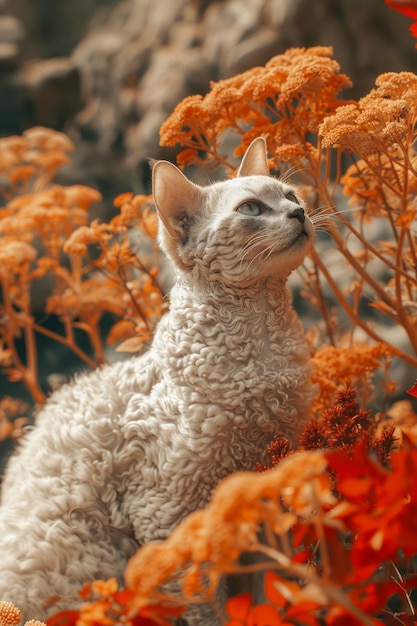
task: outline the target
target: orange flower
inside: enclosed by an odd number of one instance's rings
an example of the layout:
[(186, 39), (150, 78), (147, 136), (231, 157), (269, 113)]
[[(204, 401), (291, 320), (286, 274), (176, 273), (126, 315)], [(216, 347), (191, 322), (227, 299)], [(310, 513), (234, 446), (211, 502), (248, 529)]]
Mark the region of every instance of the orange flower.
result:
[(33, 246), (23, 241), (4, 241), (0, 248), (0, 275), (7, 279), (11, 278), (15, 274), (28, 271), (30, 263), (36, 259), (37, 252)]
[[(273, 606), (269, 604), (264, 604), (253, 606), (249, 606), (245, 612), (248, 601), (246, 597), (239, 596), (228, 601), (227, 610), (232, 619), (226, 623), (226, 626), (281, 626), (289, 623), (285, 620), (283, 621), (277, 609)], [(248, 595), (250, 601), (250, 594), (245, 594)]]
[(345, 347), (324, 346), (317, 351), (312, 358), (314, 369), (312, 377), (313, 382), (317, 382), (320, 388), (318, 397), (314, 401), (313, 408), (314, 414), (321, 415), (326, 408), (332, 406), (334, 395), (340, 386), (344, 386), (351, 381), (366, 395), (368, 386), (371, 385), (372, 376), (376, 370), (382, 367), (385, 361), (396, 352), (389, 346), (382, 343), (372, 345), (356, 344)]
[(21, 613), (19, 609), (15, 605), (10, 602), (0, 601), (0, 622), (1, 626), (17, 626), (20, 622), (21, 617)]
[(65, 152), (70, 152), (74, 150), (74, 145), (67, 135), (62, 132), (39, 126), (37, 127), (33, 127), (23, 132), (22, 137), (27, 141), (30, 146), (40, 150), (49, 151), (55, 150)]
[(133, 192), (124, 192), (126, 193), (119, 194), (113, 201), (114, 206), (119, 207), (131, 200), (133, 197)]
[(72, 186), (65, 188), (65, 202), (68, 207), (78, 207), (84, 210), (88, 210), (92, 204), (101, 200), (102, 196), (100, 192), (84, 185), (72, 185)]
[(410, 130), (415, 124), (417, 113), (416, 105), (417, 87), (417, 76), (409, 72), (402, 72), (398, 74), (392, 73), (381, 74), (376, 81), (376, 88), (356, 103), (341, 107), (334, 113), (326, 117), (321, 123), (319, 132), (322, 137), (323, 146), (328, 146), (336, 144), (350, 149), (363, 158), (378, 152), (389, 154), (396, 150), (398, 145), (408, 140)]
[[(289, 152), (288, 158), (293, 160), (296, 145), (298, 156), (304, 156), (309, 149), (308, 135), (316, 132), (325, 115), (333, 111), (344, 102), (337, 101), (336, 96), (342, 88), (350, 85), (349, 77), (339, 73), (340, 68), (337, 62), (331, 59), (332, 48), (319, 46), (310, 48), (295, 48), (273, 58), (263, 67), (256, 67), (236, 76), (211, 84), (211, 91), (205, 96), (191, 96), (182, 101), (160, 129), (161, 145), (174, 145), (178, 142), (189, 149), (179, 154), (178, 161), (182, 167), (188, 162), (197, 163), (215, 161), (233, 167), (225, 158), (217, 154), (221, 135), (225, 129), (232, 129), (241, 136), (241, 143), (236, 150), (236, 154), (241, 154), (253, 138), (261, 134), (266, 137), (273, 153), (277, 147), (287, 144)], [(287, 157), (286, 150), (280, 150), (278, 157), (284, 161)], [(201, 157), (206, 152), (207, 158)]]

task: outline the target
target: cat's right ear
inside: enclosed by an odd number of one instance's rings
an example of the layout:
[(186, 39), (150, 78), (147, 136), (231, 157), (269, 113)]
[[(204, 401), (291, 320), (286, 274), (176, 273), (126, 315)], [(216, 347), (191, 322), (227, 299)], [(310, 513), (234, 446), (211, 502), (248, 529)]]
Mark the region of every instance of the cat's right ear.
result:
[(153, 166), (152, 181), (152, 189), (154, 202), (160, 218), (171, 237), (178, 239), (183, 238), (186, 230), (195, 213), (201, 205), (202, 196), (201, 189), (186, 178), (184, 174), (174, 165), (167, 161), (156, 161)]

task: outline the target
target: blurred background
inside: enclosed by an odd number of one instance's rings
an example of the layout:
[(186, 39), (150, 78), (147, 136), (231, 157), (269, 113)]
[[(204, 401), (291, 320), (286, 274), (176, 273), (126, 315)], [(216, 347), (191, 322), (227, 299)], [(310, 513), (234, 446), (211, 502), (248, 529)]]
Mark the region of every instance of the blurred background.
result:
[(387, 7), (382, 0), (0, 0), (0, 135), (18, 134), (33, 125), (42, 125), (67, 132), (77, 147), (72, 162), (61, 171), (66, 183), (83, 183), (99, 188), (107, 200), (128, 189), (138, 193), (149, 189), (149, 172), (146, 157), (174, 158), (174, 153), (159, 147), (159, 127), (180, 100), (190, 94), (207, 92), (210, 80), (219, 80), (260, 64), (291, 46), (331, 45), (343, 71), (353, 79), (352, 97), (360, 97), (372, 88), (376, 76), (385, 71), (416, 70), (417, 51), (408, 29), (412, 21)]

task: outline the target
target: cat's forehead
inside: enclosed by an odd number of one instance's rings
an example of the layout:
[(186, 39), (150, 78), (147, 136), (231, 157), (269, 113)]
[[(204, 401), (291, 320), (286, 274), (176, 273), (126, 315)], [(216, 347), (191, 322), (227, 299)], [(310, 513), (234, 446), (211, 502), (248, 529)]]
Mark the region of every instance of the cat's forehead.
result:
[(259, 198), (265, 202), (272, 201), (277, 197), (281, 197), (294, 189), (289, 185), (284, 183), (272, 177), (256, 175), (231, 179), (215, 184), (211, 187), (216, 199), (232, 203), (237, 203), (251, 199)]

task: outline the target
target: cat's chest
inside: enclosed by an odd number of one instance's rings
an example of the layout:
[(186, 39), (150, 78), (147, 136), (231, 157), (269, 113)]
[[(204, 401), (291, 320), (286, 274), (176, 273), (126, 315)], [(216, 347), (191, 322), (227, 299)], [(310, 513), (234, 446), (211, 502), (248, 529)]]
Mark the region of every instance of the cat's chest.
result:
[(287, 331), (268, 323), (266, 318), (249, 319), (235, 315), (226, 323), (208, 315), (197, 320), (186, 320), (179, 326), (173, 325), (156, 346), (165, 374), (179, 388), (188, 388), (213, 402), (223, 402), (231, 406), (235, 406), (245, 403), (249, 397), (266, 395), (268, 391), (277, 387), (280, 371), (292, 365), (292, 353), (287, 348)]

